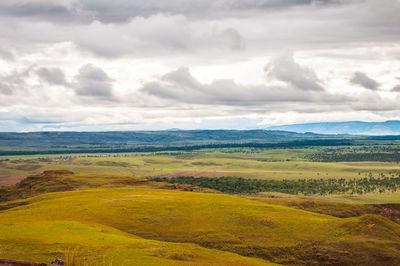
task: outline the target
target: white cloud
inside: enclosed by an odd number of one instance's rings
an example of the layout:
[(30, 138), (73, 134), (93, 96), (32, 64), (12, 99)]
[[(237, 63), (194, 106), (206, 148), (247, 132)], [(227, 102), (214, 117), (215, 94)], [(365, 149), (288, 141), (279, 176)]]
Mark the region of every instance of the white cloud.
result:
[(0, 113), (0, 130), (20, 130), (65, 129), (129, 129), (182, 127), (186, 128), (216, 125), (227, 119), (226, 127), (240, 127), (240, 123), (258, 123), (263, 120), (275, 123), (287, 121), (306, 122), (346, 118), (360, 120), (400, 119), (398, 81), (395, 77), (400, 70), (400, 15), (400, 3), (396, 0), (375, 1), (371, 0), (254, 0), (250, 1), (230, 0), (151, 0), (147, 1), (129, 0), (64, 0), (60, 1), (42, 0), (5, 0), (0, 2)]
[(310, 68), (301, 66), (293, 60), (293, 55), (289, 54), (284, 54), (274, 59), (274, 61), (270, 64), (265, 67), (265, 71), (267, 72), (268, 76), (272, 77), (287, 83), (301, 90), (322, 91), (324, 90), (319, 79), (314, 71)]

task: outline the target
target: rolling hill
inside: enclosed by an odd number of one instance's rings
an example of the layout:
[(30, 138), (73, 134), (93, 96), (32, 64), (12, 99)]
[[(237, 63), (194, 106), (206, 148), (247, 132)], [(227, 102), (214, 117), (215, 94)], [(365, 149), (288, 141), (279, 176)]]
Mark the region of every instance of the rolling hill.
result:
[[(57, 257), (64, 257), (82, 264), (123, 265), (268, 265), (272, 263), (286, 264), (365, 265), (392, 265), (400, 263), (400, 225), (376, 214), (360, 213), (342, 218), (314, 212), (312, 208), (305, 210), (264, 201), (253, 198), (223, 194), (190, 186), (154, 183), (136, 177), (107, 175), (76, 175), (67, 171), (49, 171), (26, 180), (23, 186), (19, 185), (8, 188), (24, 199), (6, 198), (0, 205), (0, 257), (33, 261), (49, 261)], [(35, 190), (32, 194), (23, 193)]]

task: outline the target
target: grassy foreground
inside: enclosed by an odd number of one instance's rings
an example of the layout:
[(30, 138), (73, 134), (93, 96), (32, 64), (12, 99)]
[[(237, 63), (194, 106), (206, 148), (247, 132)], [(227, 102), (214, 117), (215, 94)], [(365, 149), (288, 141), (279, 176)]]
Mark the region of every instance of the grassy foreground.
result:
[[(315, 208), (302, 208), (300, 203), (290, 205), (280, 201), (269, 201), (256, 198), (235, 196), (218, 193), (204, 193), (213, 191), (197, 189), (189, 186), (175, 187), (170, 184), (156, 184), (137, 178), (125, 176), (91, 175), (76, 175), (66, 172), (48, 172), (27, 180), (25, 186), (12, 188), (23, 200), (6, 199), (0, 206), (0, 257), (48, 262), (57, 257), (73, 257), (83, 264), (124, 265), (267, 265), (272, 262), (286, 264), (394, 265), (400, 263), (400, 225), (382, 216), (366, 212), (352, 214), (342, 218), (315, 212)], [(349, 207), (342, 203), (329, 209)], [(63, 190), (75, 190), (62, 192), (40, 193)], [(27, 191), (36, 191), (30, 195)]]

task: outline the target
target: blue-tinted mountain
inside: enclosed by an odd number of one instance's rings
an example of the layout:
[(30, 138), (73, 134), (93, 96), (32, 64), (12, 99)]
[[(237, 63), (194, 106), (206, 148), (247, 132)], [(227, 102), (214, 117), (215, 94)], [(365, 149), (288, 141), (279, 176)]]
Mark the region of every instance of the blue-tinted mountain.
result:
[(383, 122), (367, 122), (359, 121), (337, 122), (303, 123), (305, 124), (293, 124), (277, 126), (273, 126), (266, 128), (269, 130), (281, 130), (295, 132), (300, 133), (311, 132), (321, 134), (348, 134), (371, 135), (400, 135), (400, 120), (390, 120)]

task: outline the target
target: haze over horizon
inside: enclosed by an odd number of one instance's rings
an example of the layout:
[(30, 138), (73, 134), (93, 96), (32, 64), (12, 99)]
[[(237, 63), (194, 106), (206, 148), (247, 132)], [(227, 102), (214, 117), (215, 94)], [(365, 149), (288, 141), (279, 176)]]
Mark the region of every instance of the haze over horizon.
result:
[(113, 1), (99, 0), (2, 0), (0, 4), (0, 131), (68, 131), (185, 129), (244, 129), (267, 128), (271, 126), (314, 122), (355, 121), (380, 122), (400, 119), (400, 0), (394, 0), (241, 0), (173, 0), (157, 1), (117, 0)]

